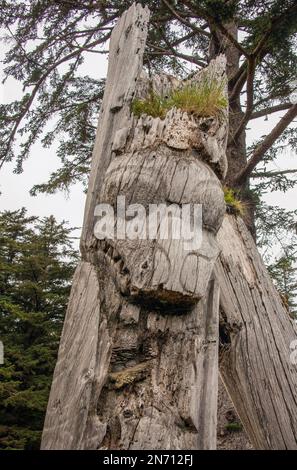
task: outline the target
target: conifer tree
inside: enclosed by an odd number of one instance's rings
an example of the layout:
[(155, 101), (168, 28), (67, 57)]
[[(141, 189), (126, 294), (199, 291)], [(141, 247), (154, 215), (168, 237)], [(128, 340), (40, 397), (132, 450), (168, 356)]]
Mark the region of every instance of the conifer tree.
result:
[(297, 296), (297, 284), (296, 261), (297, 263), (296, 252), (288, 251), (285, 252), (275, 260), (276, 261), (269, 266), (269, 271), (271, 275), (274, 279), (281, 295), (284, 303), (293, 319), (297, 319), (297, 304), (296, 300)]
[(70, 236), (71, 230), (65, 223), (58, 224), (53, 216), (41, 220), (27, 215), (25, 209), (11, 212), (0, 213), (0, 262), (1, 266), (0, 283), (0, 338), (4, 346), (4, 364), (0, 366), (0, 449), (38, 449), (53, 371), (55, 364), (60, 335), (70, 288), (71, 280), (77, 257), (72, 245)]

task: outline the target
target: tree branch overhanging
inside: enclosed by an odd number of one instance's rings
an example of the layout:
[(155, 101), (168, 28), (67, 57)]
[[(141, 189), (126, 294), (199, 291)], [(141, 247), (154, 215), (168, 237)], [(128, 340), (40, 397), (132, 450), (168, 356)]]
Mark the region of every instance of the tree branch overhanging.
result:
[(197, 59), (192, 56), (181, 53), (172, 48), (169, 49), (171, 50), (167, 50), (163, 48), (150, 43), (148, 43), (148, 45), (156, 50), (156, 52), (150, 52), (150, 55), (157, 56), (163, 55), (170, 56), (174, 56), (187, 61), (196, 65), (200, 67), (205, 67), (205, 62), (203, 62)]
[(291, 107), (274, 128), (263, 140), (256, 148), (253, 153), (246, 166), (235, 178), (235, 183), (238, 185), (242, 185), (248, 178), (251, 174), (254, 169), (261, 160), (266, 152), (274, 143), (281, 135), (282, 133), (295, 118), (297, 115), (297, 104), (291, 106)]
[(250, 119), (256, 119), (262, 117), (267, 116), (270, 114), (281, 111), (290, 109), (292, 105), (292, 103), (290, 102), (285, 102), (287, 103), (282, 103), (266, 108), (262, 110), (256, 111), (251, 114)]
[(289, 169), (285, 170), (281, 170), (269, 171), (265, 172), (263, 171), (251, 173), (250, 177), (254, 179), (259, 178), (271, 178), (271, 177), (284, 175), (291, 174), (295, 174), (297, 173), (297, 169)]
[(178, 19), (181, 23), (190, 28), (196, 33), (199, 34), (201, 34), (209, 38), (211, 37), (210, 33), (201, 28), (198, 27), (194, 24), (187, 20), (178, 13), (167, 1), (168, 0), (162, 0), (162, 1), (164, 4), (166, 6), (176, 19)]
[[(152, 53), (155, 55), (172, 55), (180, 58), (195, 64), (199, 66), (200, 67), (204, 67), (207, 65), (206, 61), (203, 61), (203, 59), (199, 57), (199, 58), (191, 56), (187, 54), (182, 53), (176, 50), (173, 46), (167, 39), (166, 35), (163, 32), (160, 28), (160, 32), (163, 39), (168, 49), (167, 50), (160, 46), (156, 46), (156, 45), (149, 43), (148, 44), (149, 46), (154, 48), (155, 50), (160, 52)], [(178, 45), (177, 41), (174, 43)]]
[(223, 35), (227, 38), (229, 42), (239, 50), (241, 54), (248, 58), (249, 54), (248, 53), (232, 34), (230, 34), (226, 27), (219, 21), (216, 20), (216, 19), (205, 14), (202, 9), (191, 3), (190, 1), (184, 0), (183, 2), (190, 10), (195, 12), (203, 18), (206, 19), (209, 23), (218, 28)]
[(252, 51), (252, 52), (247, 55), (245, 60), (237, 72), (235, 76), (230, 79), (229, 86), (231, 89), (230, 97), (229, 98), (231, 102), (238, 97), (242, 90), (245, 84), (248, 77), (248, 73), (250, 61), (251, 60), (255, 61), (255, 65), (267, 55), (268, 51), (265, 47), (266, 43), (270, 36), (276, 29), (280, 27), (283, 22), (290, 15), (297, 11), (297, 4), (293, 5), (280, 15), (272, 19), (270, 27), (264, 34)]
[[(79, 49), (63, 57), (51, 65), (41, 77), (35, 85), (31, 93), (30, 97), (24, 107), (20, 112), (16, 119), (10, 135), (6, 143), (5, 151), (5, 155), (7, 155), (9, 152), (14, 141), (16, 134), (23, 119), (27, 113), (30, 109), (35, 98), (40, 88), (44, 82), (51, 73), (55, 69), (62, 64), (75, 57), (79, 56), (83, 51)], [(88, 44), (88, 48), (94, 47), (99, 44), (106, 41), (110, 37), (111, 33), (109, 33), (103, 37), (105, 38), (100, 38)], [(0, 171), (6, 160), (6, 156), (4, 156), (0, 163)], [(88, 40), (84, 43), (87, 44)]]

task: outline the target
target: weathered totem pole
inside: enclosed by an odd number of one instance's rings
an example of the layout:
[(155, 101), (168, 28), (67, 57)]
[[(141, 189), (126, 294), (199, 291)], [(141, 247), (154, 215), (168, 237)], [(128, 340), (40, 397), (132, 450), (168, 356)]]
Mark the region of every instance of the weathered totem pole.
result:
[[(93, 156), (81, 243), (82, 259), (75, 274), (47, 411), (42, 442), (42, 449), (211, 449), (216, 448), (217, 394), (219, 360), (222, 378), (253, 444), (259, 448), (297, 448), (296, 372), (290, 362), (290, 342), (296, 338), (296, 332), (264, 268), (253, 241), (241, 220), (225, 214), (225, 205), (221, 183), (226, 173), (226, 150), (228, 131), (228, 108), (214, 116), (200, 117), (172, 107), (163, 119), (144, 115), (137, 117), (130, 111), (134, 97), (145, 98), (153, 89), (165, 97), (183, 84), (165, 75), (148, 79), (141, 70), (149, 17), (148, 9), (134, 4), (122, 17), (114, 29), (111, 39), (108, 74)], [(98, 203), (116, 209), (115, 227), (129, 227), (133, 232), (133, 211), (124, 218), (116, 212), (118, 201), (122, 196), (129, 208), (164, 206), (177, 208), (187, 204), (202, 205), (202, 239), (198, 248), (186, 249), (183, 240), (161, 237), (159, 224), (154, 238), (97, 238), (94, 233)], [(224, 57), (220, 56), (191, 79), (191, 83), (208, 80), (226, 82)], [(143, 216), (144, 227), (157, 214)]]

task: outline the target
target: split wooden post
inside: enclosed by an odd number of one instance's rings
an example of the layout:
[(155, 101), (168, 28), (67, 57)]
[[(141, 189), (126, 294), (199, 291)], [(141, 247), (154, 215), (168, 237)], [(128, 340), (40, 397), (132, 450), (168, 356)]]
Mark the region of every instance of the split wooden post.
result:
[(250, 233), (241, 219), (233, 216), (226, 216), (218, 235), (221, 252), (216, 268), (216, 276), (221, 289), (220, 304), (220, 334), (221, 338), (220, 367), (221, 376), (249, 437), (256, 449), (297, 449), (297, 366), (292, 359), (291, 345), (297, 340), (297, 329), (272, 282)]

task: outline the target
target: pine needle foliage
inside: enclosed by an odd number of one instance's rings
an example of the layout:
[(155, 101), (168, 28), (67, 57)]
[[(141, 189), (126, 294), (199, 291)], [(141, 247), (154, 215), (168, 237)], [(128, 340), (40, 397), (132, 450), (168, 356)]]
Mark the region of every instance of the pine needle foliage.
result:
[(60, 336), (70, 290), (71, 280), (77, 260), (77, 253), (72, 247), (70, 236), (71, 230), (64, 223), (60, 224), (52, 217), (41, 219), (27, 216), (25, 209), (0, 213), (0, 338), (4, 347), (4, 364), (0, 365), (0, 450), (39, 450), (42, 429), (53, 372), (56, 360)]

